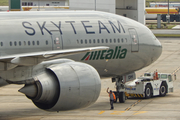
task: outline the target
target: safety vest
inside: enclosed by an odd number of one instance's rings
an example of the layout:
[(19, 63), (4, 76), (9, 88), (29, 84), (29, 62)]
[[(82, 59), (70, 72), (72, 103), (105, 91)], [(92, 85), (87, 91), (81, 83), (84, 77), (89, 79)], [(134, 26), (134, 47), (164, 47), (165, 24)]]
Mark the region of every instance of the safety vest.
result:
[[(114, 93), (112, 92), (114, 100), (116, 100), (116, 97)], [(110, 94), (109, 92), (109, 96), (110, 98)]]

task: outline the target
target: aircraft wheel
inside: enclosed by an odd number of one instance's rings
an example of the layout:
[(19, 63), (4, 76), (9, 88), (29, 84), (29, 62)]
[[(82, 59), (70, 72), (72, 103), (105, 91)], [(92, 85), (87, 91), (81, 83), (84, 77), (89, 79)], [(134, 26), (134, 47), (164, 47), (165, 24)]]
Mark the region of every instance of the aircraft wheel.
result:
[(162, 85), (160, 87), (160, 96), (165, 96), (166, 94), (166, 85), (162, 83)]
[(126, 98), (125, 93), (124, 92), (120, 92), (119, 97), (119, 101), (120, 103), (124, 103)]
[(151, 85), (147, 84), (145, 88), (145, 97), (146, 99), (151, 98), (152, 94), (152, 90)]

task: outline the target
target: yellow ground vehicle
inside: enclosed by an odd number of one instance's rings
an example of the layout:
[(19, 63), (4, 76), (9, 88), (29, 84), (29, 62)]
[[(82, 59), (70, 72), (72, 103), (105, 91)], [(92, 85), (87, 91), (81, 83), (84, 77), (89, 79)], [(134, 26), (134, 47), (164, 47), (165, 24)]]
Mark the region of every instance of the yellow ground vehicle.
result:
[[(168, 8), (166, 7), (160, 7), (162, 8), (158, 7), (149, 7), (147, 8), (146, 9), (146, 13), (149, 14), (161, 14), (162, 20), (164, 22), (168, 21), (166, 20), (166, 16), (168, 13)], [(176, 21), (176, 22), (180, 22), (180, 16), (179, 11), (180, 13), (180, 8), (169, 8), (170, 20), (171, 22)]]

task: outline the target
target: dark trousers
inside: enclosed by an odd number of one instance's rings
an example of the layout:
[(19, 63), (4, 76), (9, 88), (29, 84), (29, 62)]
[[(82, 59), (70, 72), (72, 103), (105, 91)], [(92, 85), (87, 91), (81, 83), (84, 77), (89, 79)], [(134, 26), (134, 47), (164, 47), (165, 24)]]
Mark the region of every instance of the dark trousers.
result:
[(114, 105), (113, 107), (114, 100), (110, 100), (111, 109), (114, 109)]

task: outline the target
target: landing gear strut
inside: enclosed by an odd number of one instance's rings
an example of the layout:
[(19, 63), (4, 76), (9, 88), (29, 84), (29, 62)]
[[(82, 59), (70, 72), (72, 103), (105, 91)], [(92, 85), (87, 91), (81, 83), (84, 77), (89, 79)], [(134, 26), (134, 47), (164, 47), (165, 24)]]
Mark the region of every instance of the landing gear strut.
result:
[(120, 103), (124, 103), (126, 99), (125, 93), (125, 89), (123, 81), (123, 77), (121, 75), (120, 77), (112, 78), (112, 82), (117, 82), (115, 83), (116, 87), (116, 91), (114, 92), (116, 96), (116, 101), (115, 101), (116, 103), (118, 98)]

